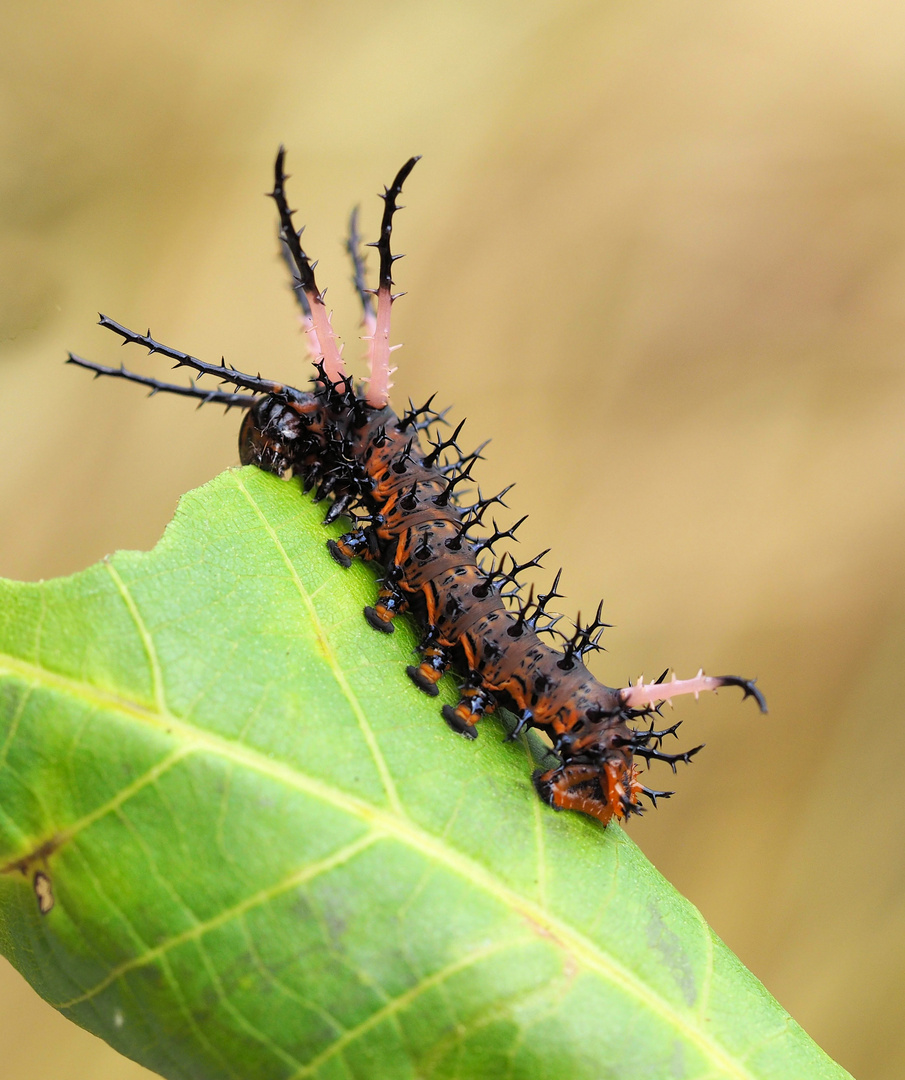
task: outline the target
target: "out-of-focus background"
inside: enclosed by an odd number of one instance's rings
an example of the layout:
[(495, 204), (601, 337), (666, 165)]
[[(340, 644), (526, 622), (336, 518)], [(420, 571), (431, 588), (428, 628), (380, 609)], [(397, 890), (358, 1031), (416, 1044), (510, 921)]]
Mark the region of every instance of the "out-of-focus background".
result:
[[(905, 1075), (905, 712), (901, 691), (905, 625), (905, 6), (885, 1), (719, 0), (596, 2), (561, 0), (246, 2), (33, 2), (4, 5), (0, 95), (0, 574), (31, 579), (75, 572), (116, 548), (153, 546), (181, 494), (235, 462), (238, 418), (62, 367), (66, 350), (160, 374), (166, 367), (94, 326), (97, 310), (200, 356), (304, 382), (304, 352), (276, 244), (270, 170), (278, 142), (288, 145), (292, 198), (351, 358), (358, 356), (357, 319), (340, 242), (349, 208), (363, 200), (364, 230), (373, 237), (381, 207), (373, 195), (411, 152), (425, 155), (408, 184), (397, 230), (397, 284), (410, 295), (394, 308), (398, 403), (440, 390), (477, 442), (492, 434), (482, 486), (513, 482), (512, 515), (530, 512), (520, 551), (552, 546), (548, 566), (565, 566), (566, 612), (589, 611), (605, 596), (609, 649), (592, 666), (610, 684), (666, 668), (757, 675), (772, 708), (765, 718), (734, 692), (678, 706), (686, 742), (708, 742), (670, 804), (631, 825), (632, 836), (805, 1028), (860, 1080)], [(0, 972), (0, 1055), (6, 1080), (133, 1080), (148, 1075), (50, 1011), (4, 963)]]

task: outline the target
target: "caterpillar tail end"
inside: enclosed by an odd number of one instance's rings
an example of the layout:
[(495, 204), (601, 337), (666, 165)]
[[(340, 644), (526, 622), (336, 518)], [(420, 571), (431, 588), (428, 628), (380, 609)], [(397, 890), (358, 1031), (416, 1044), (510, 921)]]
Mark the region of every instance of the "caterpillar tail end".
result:
[(637, 771), (634, 766), (623, 762), (608, 762), (602, 765), (568, 764), (548, 771), (536, 770), (532, 778), (537, 792), (542, 801), (556, 810), (576, 810), (595, 818), (605, 827), (614, 818), (620, 822), (633, 814), (641, 813), (642, 809), (638, 804), (638, 796), (646, 791), (638, 779)]

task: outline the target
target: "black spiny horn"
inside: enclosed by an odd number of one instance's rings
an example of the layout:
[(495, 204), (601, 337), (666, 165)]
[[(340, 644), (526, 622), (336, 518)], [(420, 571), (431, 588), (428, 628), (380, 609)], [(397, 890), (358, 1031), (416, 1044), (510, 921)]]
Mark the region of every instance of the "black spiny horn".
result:
[(358, 229), (358, 221), (359, 207), (355, 206), (350, 216), (348, 237), (345, 246), (353, 267), (353, 283), (363, 310), (363, 320), (369, 331), (374, 332), (371, 325), (376, 319), (376, 315), (372, 292), (367, 286), (364, 258), (361, 252), (361, 239)]
[(294, 288), (298, 297), (300, 289), (309, 310), (303, 312), (310, 324), (307, 328), (313, 338), (312, 347), (323, 360), (326, 378), (332, 383), (340, 382), (345, 375), (344, 365), (323, 300), (323, 294), (318, 290), (314, 274), (314, 266), (301, 246), (300, 239), (302, 230), (295, 230), (292, 216), (294, 211), (290, 209), (286, 196), (285, 183), (288, 178), (284, 170), (285, 150), (281, 145), (276, 158), (274, 168), (274, 188), (268, 194), (275, 201), (280, 221), (280, 238), (288, 249), (294, 271)]
[(123, 366), (116, 368), (95, 363), (70, 352), (66, 362), (92, 371), (96, 377), (105, 376), (119, 378), (149, 387), (152, 396), (159, 392), (164, 392), (196, 399), (199, 407), (204, 404), (211, 403), (223, 404), (228, 409), (233, 407), (248, 408), (255, 400), (255, 396), (248, 394), (233, 394), (218, 390), (207, 390), (200, 387), (193, 381), (190, 385), (174, 384), (168, 383), (129, 371)]
[[(98, 324), (123, 338), (123, 344), (137, 344), (147, 348), (150, 353), (158, 353), (174, 361), (176, 366), (188, 367), (203, 375), (210, 375), (220, 380), (257, 394), (268, 394), (286, 402), (300, 399), (300, 392), (288, 386), (243, 373), (221, 361), (220, 365), (209, 364), (190, 355), (162, 344), (151, 337), (150, 332), (139, 334), (101, 314)], [(91, 366), (86, 362), (80, 362), (80, 358), (73, 358), (74, 362), (86, 367)]]

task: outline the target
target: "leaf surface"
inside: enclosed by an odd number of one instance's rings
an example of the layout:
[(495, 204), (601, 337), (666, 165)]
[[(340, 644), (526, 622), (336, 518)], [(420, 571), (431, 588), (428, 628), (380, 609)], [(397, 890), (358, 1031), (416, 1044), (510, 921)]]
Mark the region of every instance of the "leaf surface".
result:
[(55, 1008), (170, 1080), (413, 1080), (419, 1078), (782, 1080), (845, 1077), (710, 931), (698, 912), (666, 883), (619, 828), (544, 807), (533, 793), (529, 742), (502, 743), (500, 723), (486, 719), (476, 743), (453, 736), (437, 712), (457, 697), (446, 678), (438, 700), (424, 697), (404, 675), (416, 637), (403, 619), (392, 637), (372, 632), (360, 612), (374, 596), (374, 574), (360, 563), (344, 573), (325, 551), (322, 511), (290, 484), (250, 468), (228, 472), (184, 498), (161, 542), (151, 553), (123, 552), (71, 578), (36, 584), (0, 583), (0, 949)]

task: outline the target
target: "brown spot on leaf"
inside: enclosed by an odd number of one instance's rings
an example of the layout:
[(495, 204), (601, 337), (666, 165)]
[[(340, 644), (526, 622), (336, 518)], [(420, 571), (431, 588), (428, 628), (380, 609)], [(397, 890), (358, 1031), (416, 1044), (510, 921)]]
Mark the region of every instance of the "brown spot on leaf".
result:
[(46, 915), (53, 909), (55, 902), (51, 880), (45, 873), (38, 871), (35, 875), (33, 881), (33, 885), (38, 904), (39, 910), (42, 915)]

